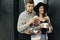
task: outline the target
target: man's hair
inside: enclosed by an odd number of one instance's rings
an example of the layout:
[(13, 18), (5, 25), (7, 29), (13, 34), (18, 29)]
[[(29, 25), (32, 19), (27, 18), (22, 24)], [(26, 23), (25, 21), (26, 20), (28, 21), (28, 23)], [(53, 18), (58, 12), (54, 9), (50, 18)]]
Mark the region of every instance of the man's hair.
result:
[(32, 0), (25, 0), (25, 4), (30, 3), (30, 4), (34, 4), (34, 1)]

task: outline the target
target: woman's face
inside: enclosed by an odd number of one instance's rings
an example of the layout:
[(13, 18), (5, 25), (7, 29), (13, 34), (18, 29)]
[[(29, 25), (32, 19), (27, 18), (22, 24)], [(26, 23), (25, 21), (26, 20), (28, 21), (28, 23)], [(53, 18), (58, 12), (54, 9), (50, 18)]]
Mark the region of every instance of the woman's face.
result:
[(39, 7), (39, 12), (40, 14), (44, 14), (44, 7), (42, 6)]

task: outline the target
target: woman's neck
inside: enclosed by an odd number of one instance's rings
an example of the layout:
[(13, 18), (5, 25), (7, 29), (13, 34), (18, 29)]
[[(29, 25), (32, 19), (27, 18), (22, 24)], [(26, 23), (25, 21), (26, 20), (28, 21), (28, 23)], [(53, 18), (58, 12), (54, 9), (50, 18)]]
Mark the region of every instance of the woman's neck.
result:
[(43, 18), (43, 15), (41, 14), (38, 15)]

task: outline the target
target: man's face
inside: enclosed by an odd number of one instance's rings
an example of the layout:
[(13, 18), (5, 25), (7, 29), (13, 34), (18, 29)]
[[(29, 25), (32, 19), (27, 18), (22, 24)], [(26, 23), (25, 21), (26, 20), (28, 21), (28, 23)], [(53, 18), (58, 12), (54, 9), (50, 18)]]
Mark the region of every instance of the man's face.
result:
[(34, 6), (34, 4), (27, 3), (26, 5), (26, 9), (30, 14), (33, 10)]

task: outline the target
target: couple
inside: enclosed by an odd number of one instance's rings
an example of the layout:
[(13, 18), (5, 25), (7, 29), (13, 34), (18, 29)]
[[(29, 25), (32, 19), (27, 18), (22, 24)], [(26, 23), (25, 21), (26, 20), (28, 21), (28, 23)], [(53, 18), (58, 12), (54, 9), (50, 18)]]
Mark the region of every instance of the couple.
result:
[[(26, 0), (25, 4), (26, 2), (25, 7), (26, 7), (25, 11), (20, 14), (18, 20), (17, 29), (19, 33), (26, 34), (25, 38), (27, 39), (25, 40), (30, 40), (30, 39), (33, 40), (45, 40), (44, 37), (45, 36), (46, 36), (46, 40), (48, 40), (47, 36), (47, 32), (48, 33), (52, 32), (53, 29), (51, 25), (50, 20), (47, 14), (47, 9), (48, 9), (47, 5), (41, 2), (39, 2), (34, 8), (34, 1), (32, 0)], [(45, 25), (48, 27), (46, 28), (44, 28), (44, 24), (42, 23), (46, 23), (45, 22), (49, 24)], [(30, 37), (31, 35), (31, 39)], [(33, 9), (34, 9), (34, 10), (33, 11)], [(47, 31), (48, 30), (50, 31)], [(43, 33), (43, 31), (44, 31), (44, 32)], [(46, 32), (45, 33), (45, 31), (46, 31)], [(29, 36), (29, 39), (28, 38)], [(21, 40), (22, 40), (22, 39), (21, 38)]]

